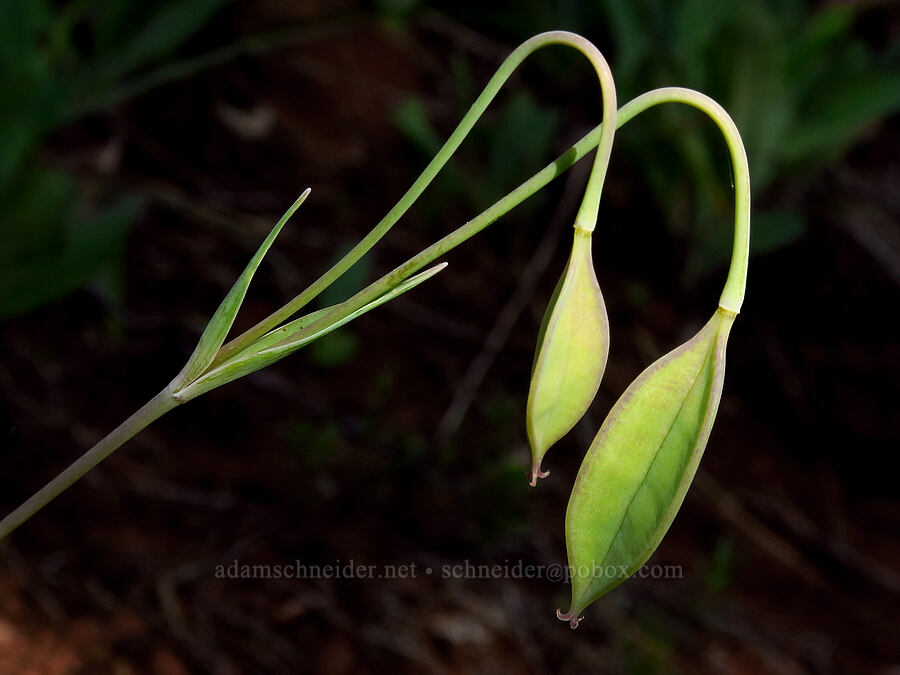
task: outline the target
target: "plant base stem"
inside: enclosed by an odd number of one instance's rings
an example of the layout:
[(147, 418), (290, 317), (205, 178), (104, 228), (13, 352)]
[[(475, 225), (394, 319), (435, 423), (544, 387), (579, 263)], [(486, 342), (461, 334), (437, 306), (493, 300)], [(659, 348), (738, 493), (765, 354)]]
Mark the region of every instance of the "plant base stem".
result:
[(167, 388), (154, 397), (62, 472), (26, 501), (0, 521), (0, 541), (73, 484), (128, 440), (161, 416), (180, 404)]

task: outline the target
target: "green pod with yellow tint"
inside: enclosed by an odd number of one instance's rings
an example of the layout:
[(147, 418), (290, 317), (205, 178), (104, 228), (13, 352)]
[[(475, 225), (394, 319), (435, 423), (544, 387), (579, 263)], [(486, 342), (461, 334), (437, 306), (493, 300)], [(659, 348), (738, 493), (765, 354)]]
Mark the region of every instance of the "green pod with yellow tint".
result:
[(571, 254), (564, 274), (557, 286), (545, 315), (539, 336), (526, 410), (526, 426), (532, 452), (532, 486), (548, 473), (541, 470), (541, 462), (548, 449), (571, 429), (584, 414), (596, 395), (606, 365), (609, 347), (609, 330), (607, 312), (594, 270), (591, 248), (591, 234), (576, 227)]
[(736, 314), (720, 307), (707, 324), (689, 341), (652, 364), (627, 389), (609, 413), (583, 460), (567, 507), (566, 534), (572, 597), (569, 611), (558, 616), (575, 627), (584, 608), (623, 582), (643, 566), (658, 546), (673, 521), (697, 470), (716, 414), (723, 384), (727, 338)]

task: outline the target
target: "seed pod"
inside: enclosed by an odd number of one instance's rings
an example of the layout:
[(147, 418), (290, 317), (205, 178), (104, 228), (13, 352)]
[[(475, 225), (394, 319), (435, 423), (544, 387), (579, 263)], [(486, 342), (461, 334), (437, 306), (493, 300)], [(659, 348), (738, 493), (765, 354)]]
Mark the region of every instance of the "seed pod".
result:
[(532, 486), (548, 473), (541, 471), (541, 462), (548, 448), (570, 430), (584, 414), (595, 396), (606, 365), (609, 345), (608, 317), (593, 267), (590, 234), (576, 229), (571, 254), (564, 274), (557, 286), (545, 315), (538, 341), (526, 411), (526, 427), (532, 451)]
[(566, 517), (566, 537), (570, 569), (572, 599), (569, 612), (556, 614), (576, 627), (583, 609), (636, 572), (652, 555), (674, 519), (696, 471), (714, 421), (723, 385), (726, 342), (735, 314), (720, 308), (697, 335), (650, 366), (632, 383), (610, 411), (582, 462), (568, 505)]

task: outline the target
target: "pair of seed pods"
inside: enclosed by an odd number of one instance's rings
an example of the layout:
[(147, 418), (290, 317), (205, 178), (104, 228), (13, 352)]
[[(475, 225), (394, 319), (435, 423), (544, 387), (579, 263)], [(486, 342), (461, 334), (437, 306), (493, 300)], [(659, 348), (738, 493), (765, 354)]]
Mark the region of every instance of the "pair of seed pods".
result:
[[(569, 611), (557, 615), (576, 627), (583, 609), (640, 570), (656, 549), (674, 519), (695, 474), (713, 423), (722, 391), (726, 341), (736, 314), (719, 307), (705, 326), (692, 338), (651, 365), (629, 386), (611, 410), (583, 459), (568, 503), (565, 526), (572, 599)], [(546, 451), (581, 419), (597, 393), (609, 352), (609, 329), (606, 309), (593, 267), (590, 233), (576, 228), (571, 256), (547, 308), (539, 335), (527, 405), (526, 424), (532, 451), (532, 485), (547, 475), (540, 466)]]

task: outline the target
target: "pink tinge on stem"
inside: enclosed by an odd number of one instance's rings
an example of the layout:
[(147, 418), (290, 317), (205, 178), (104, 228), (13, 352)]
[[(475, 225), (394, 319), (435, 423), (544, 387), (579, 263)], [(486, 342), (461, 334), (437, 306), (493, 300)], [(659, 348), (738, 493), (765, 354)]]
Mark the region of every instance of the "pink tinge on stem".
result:
[(532, 465), (532, 470), (530, 486), (535, 487), (537, 483), (538, 479), (542, 479), (548, 477), (551, 473), (548, 471), (544, 471), (542, 470), (539, 462)]
[(561, 609), (557, 609), (556, 614), (558, 619), (562, 621), (569, 621), (570, 626), (573, 630), (577, 628), (582, 618), (578, 616), (578, 612), (571, 609), (566, 613), (562, 613)]

